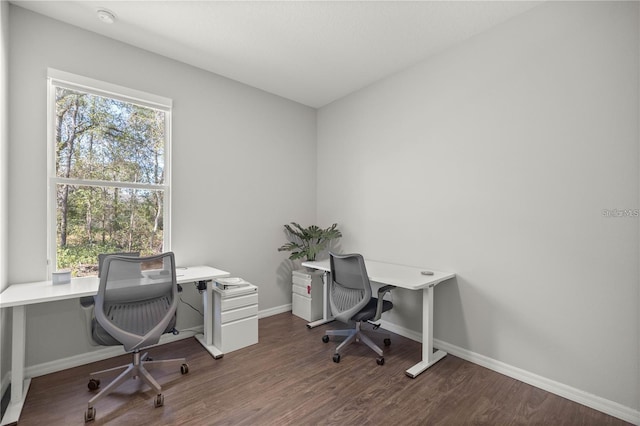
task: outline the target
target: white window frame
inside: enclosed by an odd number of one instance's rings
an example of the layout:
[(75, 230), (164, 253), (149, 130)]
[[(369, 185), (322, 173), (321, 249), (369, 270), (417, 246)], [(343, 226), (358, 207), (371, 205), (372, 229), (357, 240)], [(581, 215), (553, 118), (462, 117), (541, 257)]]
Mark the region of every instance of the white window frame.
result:
[[(160, 189), (164, 191), (163, 219), (163, 251), (171, 251), (171, 224), (170, 219), (171, 201), (171, 124), (172, 100), (164, 97), (55, 69), (49, 68), (47, 72), (47, 205), (48, 209), (47, 220), (47, 276), (51, 278), (51, 273), (55, 271), (57, 263), (57, 215), (56, 188), (58, 184), (84, 185), (110, 187), (121, 187), (154, 190)], [(138, 183), (122, 183), (84, 179), (72, 179), (60, 178), (56, 175), (55, 162), (56, 157), (55, 142), (55, 135), (56, 87), (60, 87), (115, 99), (126, 102), (163, 111), (165, 115), (164, 180), (162, 185)]]

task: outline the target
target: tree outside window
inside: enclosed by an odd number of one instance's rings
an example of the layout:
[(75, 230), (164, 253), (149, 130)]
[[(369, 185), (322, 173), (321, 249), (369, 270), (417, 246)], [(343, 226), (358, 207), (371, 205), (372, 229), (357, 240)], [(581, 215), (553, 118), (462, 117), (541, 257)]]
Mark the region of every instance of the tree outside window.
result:
[(167, 112), (134, 103), (69, 88), (55, 86), (55, 175), (52, 180), (55, 187), (56, 269), (71, 269), (74, 276), (97, 275), (98, 253), (138, 251), (143, 255), (162, 253), (164, 246), (166, 186), (165, 179)]

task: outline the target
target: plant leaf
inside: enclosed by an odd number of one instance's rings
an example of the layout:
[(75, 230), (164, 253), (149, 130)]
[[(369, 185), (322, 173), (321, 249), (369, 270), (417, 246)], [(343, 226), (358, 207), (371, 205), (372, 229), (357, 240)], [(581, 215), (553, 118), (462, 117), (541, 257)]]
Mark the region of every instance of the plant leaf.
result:
[(315, 260), (316, 256), (326, 248), (331, 240), (342, 237), (341, 233), (337, 228), (337, 222), (324, 230), (316, 225), (311, 225), (306, 228), (295, 222), (283, 225), (288, 233), (288, 237), (291, 241), (281, 246), (277, 251), (293, 251), (289, 257), (292, 260), (304, 258), (308, 260)]

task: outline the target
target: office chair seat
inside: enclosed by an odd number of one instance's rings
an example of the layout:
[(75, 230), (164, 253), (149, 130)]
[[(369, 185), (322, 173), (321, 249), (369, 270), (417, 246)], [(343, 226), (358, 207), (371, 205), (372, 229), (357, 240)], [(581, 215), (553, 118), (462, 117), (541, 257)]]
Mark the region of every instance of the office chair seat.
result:
[[(360, 311), (353, 316), (351, 320), (356, 322), (369, 321), (374, 319), (376, 315), (377, 310), (378, 298), (371, 298), (367, 305)], [(392, 302), (387, 300), (383, 300), (382, 312), (389, 311), (393, 306)]]
[[(153, 326), (152, 325), (160, 322), (167, 309), (171, 304), (168, 297), (164, 296), (159, 298), (131, 303), (113, 303), (106, 306), (107, 316), (122, 329), (135, 334), (142, 334)], [(92, 320), (92, 326), (91, 337), (96, 344), (103, 346), (114, 346), (123, 344), (105, 330), (98, 321)], [(174, 331), (176, 322), (176, 316), (174, 315), (163, 333), (169, 333)], [(121, 315), (126, 310), (130, 310), (132, 313), (139, 312), (143, 313), (140, 317)]]

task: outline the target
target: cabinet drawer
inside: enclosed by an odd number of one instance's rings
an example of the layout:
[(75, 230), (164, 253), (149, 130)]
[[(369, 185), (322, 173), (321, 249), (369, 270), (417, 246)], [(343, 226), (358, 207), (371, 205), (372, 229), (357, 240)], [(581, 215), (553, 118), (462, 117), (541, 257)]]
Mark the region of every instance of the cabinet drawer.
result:
[(314, 321), (320, 319), (322, 316), (322, 299), (318, 299), (312, 300), (311, 298), (302, 296), (297, 294), (292, 294), (292, 312), (293, 314), (306, 320), (307, 321)]
[(293, 272), (292, 270), (292, 275), (295, 279), (295, 277), (299, 277), (304, 279), (311, 280), (312, 278), (312, 274), (305, 270), (294, 270)]
[(294, 275), (292, 277), (292, 281), (294, 285), (298, 285), (303, 286), (311, 285), (312, 281), (311, 277), (305, 278)]
[(257, 293), (237, 297), (227, 298), (223, 298), (221, 302), (221, 307), (223, 312), (232, 309), (244, 306), (255, 304), (257, 305), (258, 301), (258, 294)]
[(219, 347), (225, 354), (229, 352), (254, 344), (258, 343), (258, 320), (256, 315), (255, 317), (247, 318), (221, 325), (220, 332)]
[(292, 293), (295, 294), (308, 298), (310, 298), (310, 289), (311, 287), (309, 283), (308, 287), (306, 284), (305, 286), (293, 284), (292, 289)]
[(222, 324), (224, 324), (241, 319), (246, 318), (253, 317), (257, 316), (258, 310), (257, 304), (248, 306), (242, 307), (235, 309), (226, 310), (221, 313), (221, 320)]

